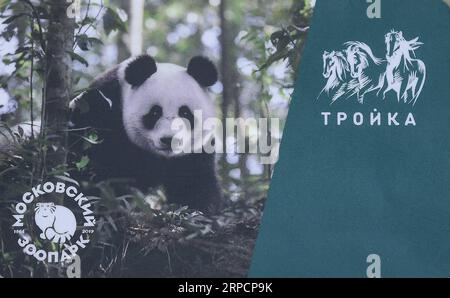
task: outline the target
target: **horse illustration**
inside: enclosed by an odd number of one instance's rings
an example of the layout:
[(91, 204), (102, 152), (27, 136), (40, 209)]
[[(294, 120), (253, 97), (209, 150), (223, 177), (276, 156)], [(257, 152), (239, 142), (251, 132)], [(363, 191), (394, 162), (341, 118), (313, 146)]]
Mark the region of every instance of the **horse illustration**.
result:
[[(387, 63), (385, 81), (387, 81), (386, 89), (379, 89), (378, 93), (383, 90), (383, 100), (388, 91), (392, 90), (396, 91), (398, 103), (402, 98), (404, 103), (410, 103), (415, 104), (423, 88), (426, 77), (426, 68), (423, 61), (411, 57), (411, 53), (415, 57), (414, 51), (424, 43), (418, 42), (418, 37), (408, 41), (403, 37), (402, 31), (397, 31), (393, 30), (385, 35), (385, 41), (387, 54), (386, 55)], [(409, 96), (409, 91), (411, 91), (411, 96)]]
[(366, 43), (355, 41), (350, 41), (343, 44), (348, 47), (345, 50), (347, 62), (349, 63), (351, 77), (356, 79), (356, 84), (352, 83), (348, 84), (348, 90), (350, 91), (349, 98), (355, 94), (357, 95), (357, 99), (359, 103), (363, 103), (365, 94), (378, 89), (382, 88), (384, 82), (386, 63), (387, 62), (379, 58), (375, 57), (370, 47)]
[(349, 73), (349, 65), (343, 52), (341, 51), (335, 51), (329, 52), (325, 51), (323, 54), (323, 77), (327, 79), (327, 81), (324, 87), (319, 94), (317, 100), (323, 92), (324, 92), (331, 97), (332, 103), (334, 102), (346, 93), (347, 87), (347, 79), (350, 78)]

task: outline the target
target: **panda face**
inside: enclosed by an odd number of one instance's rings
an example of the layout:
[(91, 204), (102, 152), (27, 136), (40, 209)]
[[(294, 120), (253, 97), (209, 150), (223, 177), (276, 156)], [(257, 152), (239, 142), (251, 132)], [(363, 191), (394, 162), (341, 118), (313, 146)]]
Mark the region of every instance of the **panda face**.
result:
[[(172, 146), (183, 145), (181, 139), (186, 140), (190, 138), (192, 145), (199, 141), (194, 139), (194, 135), (192, 131), (198, 122), (215, 116), (213, 101), (208, 95), (200, 81), (190, 73), (188, 69), (173, 64), (163, 63), (154, 64), (154, 69), (148, 70), (152, 66), (147, 59), (147, 69), (141, 69), (144, 62), (140, 61), (138, 66), (133, 67), (133, 62), (126, 61), (119, 70), (119, 78), (121, 82), (122, 90), (123, 122), (128, 138), (136, 145), (145, 150), (167, 158), (178, 156), (183, 153), (173, 153)], [(191, 131), (184, 131), (180, 134), (180, 130), (172, 129), (173, 120), (181, 118), (190, 127)], [(195, 111), (201, 111), (202, 119), (196, 119), (194, 115)], [(142, 76), (149, 76), (144, 81)], [(177, 139), (173, 138), (176, 134)], [(181, 134), (183, 138), (179, 139)]]

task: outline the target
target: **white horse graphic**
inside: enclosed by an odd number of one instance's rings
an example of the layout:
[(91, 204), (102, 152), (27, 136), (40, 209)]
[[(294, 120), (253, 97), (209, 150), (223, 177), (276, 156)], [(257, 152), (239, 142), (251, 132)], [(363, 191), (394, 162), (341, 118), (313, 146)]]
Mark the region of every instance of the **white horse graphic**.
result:
[[(398, 102), (402, 99), (404, 103), (410, 103), (415, 104), (423, 88), (426, 77), (426, 68), (423, 61), (411, 57), (411, 53), (415, 57), (414, 51), (424, 43), (418, 42), (418, 37), (412, 40), (408, 41), (403, 37), (403, 32), (393, 30), (385, 35), (385, 40), (387, 53), (386, 56), (387, 61), (386, 74), (387, 87), (383, 91), (383, 100), (388, 91), (393, 90), (396, 92)], [(408, 91), (412, 91), (410, 96)], [(382, 90), (380, 89), (378, 93)]]
[(350, 41), (343, 44), (348, 47), (345, 51), (347, 60), (349, 64), (351, 77), (356, 79), (357, 85), (349, 84), (348, 88), (350, 92), (349, 97), (350, 97), (356, 94), (358, 102), (363, 103), (364, 97), (365, 94), (374, 90), (381, 89), (383, 85), (385, 75), (386, 61), (379, 58), (375, 57), (370, 47), (366, 43), (355, 41)]
[(364, 103), (364, 97), (367, 93), (378, 90), (376, 94), (377, 97), (382, 91), (384, 100), (387, 93), (392, 90), (396, 92), (398, 102), (410, 103), (415, 104), (423, 88), (426, 77), (426, 68), (423, 61), (415, 58), (415, 51), (422, 43), (418, 42), (418, 38), (408, 41), (403, 36), (403, 32), (393, 30), (385, 35), (386, 51), (386, 60), (381, 59), (376, 57), (371, 49), (367, 44), (357, 41), (350, 41), (343, 44), (344, 49), (323, 53), (323, 76), (328, 80), (318, 96), (317, 99), (325, 92), (331, 100), (331, 104), (335, 102), (342, 97), (349, 98), (355, 95), (359, 103)]
[(335, 51), (329, 52), (325, 51), (323, 54), (323, 77), (327, 79), (327, 81), (324, 87), (319, 94), (317, 98), (318, 99), (324, 91), (331, 99), (332, 103), (345, 94), (347, 89), (347, 82), (350, 77), (349, 75), (350, 73), (349, 64), (346, 59), (345, 54), (341, 51)]

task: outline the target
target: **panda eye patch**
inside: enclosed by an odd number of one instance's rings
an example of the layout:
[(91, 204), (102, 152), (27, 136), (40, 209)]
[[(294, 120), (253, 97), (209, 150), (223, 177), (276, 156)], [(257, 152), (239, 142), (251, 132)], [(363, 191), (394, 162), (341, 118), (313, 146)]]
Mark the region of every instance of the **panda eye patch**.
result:
[(143, 123), (144, 127), (148, 129), (152, 129), (155, 127), (156, 123), (161, 117), (163, 112), (162, 107), (158, 105), (154, 105), (150, 110), (144, 117), (143, 115)]
[(180, 107), (178, 113), (179, 117), (187, 119), (189, 122), (192, 130), (194, 127), (194, 116), (189, 107), (188, 107), (184, 105)]

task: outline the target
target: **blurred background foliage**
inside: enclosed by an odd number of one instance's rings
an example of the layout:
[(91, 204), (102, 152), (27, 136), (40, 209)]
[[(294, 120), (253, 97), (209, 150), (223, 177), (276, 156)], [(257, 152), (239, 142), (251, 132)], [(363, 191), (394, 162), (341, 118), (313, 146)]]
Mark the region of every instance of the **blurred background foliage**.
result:
[[(215, 62), (220, 72), (220, 80), (210, 90), (217, 105), (217, 112), (224, 117), (261, 117), (281, 119), (280, 131), (270, 133), (280, 139), (314, 4), (314, 0), (288, 0), (282, 1), (260, 0), (243, 1), (235, 0), (204, 0), (200, 1), (148, 0), (121, 1), (117, 0), (83, 0), (72, 10), (75, 21), (73, 49), (67, 52), (72, 59), (71, 99), (81, 93), (96, 76), (132, 55), (148, 53), (158, 61), (186, 65), (191, 57), (201, 54), (207, 56)], [(218, 157), (220, 179), (227, 198), (226, 208), (219, 215), (207, 216), (186, 207), (165, 204), (163, 190), (155, 189), (145, 193), (127, 187), (124, 181), (106, 181), (96, 184), (89, 181), (80, 182), (86, 193), (96, 193), (90, 199), (94, 202), (97, 214), (97, 231), (92, 244), (82, 255), (83, 276), (246, 276), (273, 167), (260, 164), (258, 154), (231, 154)], [(0, 1), (0, 114), (1, 119), (0, 140), (6, 140), (15, 147), (13, 151), (0, 153), (0, 276), (62, 276), (61, 267), (52, 267), (26, 256), (19, 250), (11, 230), (11, 208), (24, 191), (46, 179), (58, 179), (73, 182), (67, 173), (72, 170), (82, 171), (90, 162), (82, 157), (73, 165), (62, 163), (50, 167), (45, 164), (48, 152), (57, 151), (49, 140), (53, 135), (34, 131), (41, 124), (46, 88), (46, 63), (50, 2), (28, 0)], [(9, 112), (5, 108), (12, 102), (18, 103)], [(87, 142), (95, 144), (95, 136)], [(125, 187), (127, 196), (120, 190)]]

